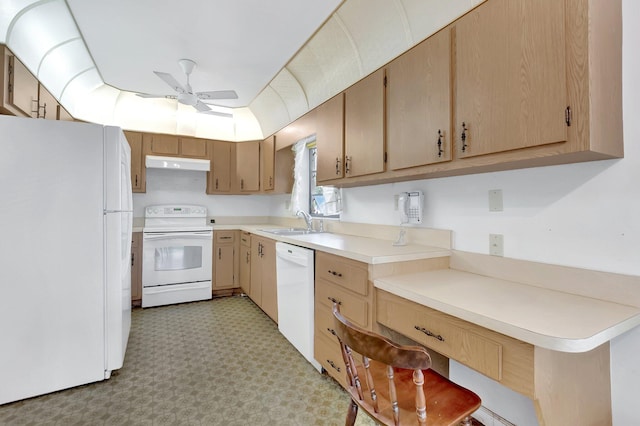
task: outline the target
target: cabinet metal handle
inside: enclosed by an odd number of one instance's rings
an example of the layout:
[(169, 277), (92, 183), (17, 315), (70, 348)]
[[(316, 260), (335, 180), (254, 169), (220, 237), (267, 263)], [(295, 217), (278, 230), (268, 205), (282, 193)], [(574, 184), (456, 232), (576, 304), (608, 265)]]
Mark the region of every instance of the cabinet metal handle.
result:
[(339, 301), (334, 298), (329, 296), (328, 299), (329, 300), (333, 303), (339, 305), (341, 305), (341, 301)]
[(271, 187), (273, 184), (273, 177), (270, 176), (269, 179), (269, 186)]
[(430, 337), (432, 337), (440, 341), (444, 342), (445, 340), (441, 335), (437, 335), (429, 330), (426, 329), (417, 325), (415, 325), (414, 328), (419, 331)]
[(338, 272), (330, 270), (328, 270), (328, 274), (329, 273), (335, 276), (342, 277), (342, 274)]
[(135, 255), (132, 251), (131, 256), (131, 265), (133, 268), (134, 264), (135, 258)]
[(219, 248), (218, 253), (218, 258), (221, 259), (221, 248)]
[(336, 157), (336, 175), (339, 175), (340, 173), (340, 164), (341, 162), (339, 157)]
[(138, 175), (135, 175), (135, 185), (137, 188), (138, 184)]
[(442, 149), (442, 141), (443, 135), (440, 129), (438, 131), (438, 138), (437, 142), (438, 152), (438, 157), (442, 157), (443, 152), (445, 152)]
[(462, 135), (461, 133), (462, 146), (461, 148), (462, 152), (466, 152), (467, 144), (466, 142), (468, 129), (465, 122), (462, 122)]
[(241, 186), (240, 184), (242, 190), (244, 187), (244, 181), (245, 180), (241, 179)]
[(350, 156), (346, 156), (345, 159), (345, 174), (350, 174), (351, 172), (351, 165), (352, 159)]
[(217, 179), (216, 177), (215, 182), (215, 189), (218, 189), (219, 187), (218, 177)]
[(333, 368), (339, 372), (341, 371), (340, 367), (336, 366), (334, 362), (328, 359), (327, 358), (327, 363)]
[(246, 263), (248, 264), (250, 260), (250, 255), (248, 250), (246, 253)]
[(221, 239), (225, 239), (227, 240), (232, 238), (229, 236), (223, 236), (219, 238)]

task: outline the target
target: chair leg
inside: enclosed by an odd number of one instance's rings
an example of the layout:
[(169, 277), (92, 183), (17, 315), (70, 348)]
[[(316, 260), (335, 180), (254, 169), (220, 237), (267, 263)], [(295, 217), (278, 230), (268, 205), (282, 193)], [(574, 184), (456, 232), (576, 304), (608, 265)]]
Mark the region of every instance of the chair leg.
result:
[(466, 416), (462, 421), (461, 426), (472, 426), (472, 421), (471, 416)]
[(358, 411), (358, 406), (352, 399), (349, 406), (347, 415), (345, 423), (345, 426), (354, 426)]

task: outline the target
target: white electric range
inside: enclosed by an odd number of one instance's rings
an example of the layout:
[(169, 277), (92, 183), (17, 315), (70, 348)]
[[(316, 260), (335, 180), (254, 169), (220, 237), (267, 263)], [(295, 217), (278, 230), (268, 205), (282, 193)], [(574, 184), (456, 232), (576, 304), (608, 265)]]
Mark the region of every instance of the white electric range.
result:
[(145, 224), (143, 232), (142, 308), (209, 299), (212, 299), (212, 253), (213, 227), (206, 225), (207, 211), (205, 206), (189, 205), (154, 205), (145, 207)]

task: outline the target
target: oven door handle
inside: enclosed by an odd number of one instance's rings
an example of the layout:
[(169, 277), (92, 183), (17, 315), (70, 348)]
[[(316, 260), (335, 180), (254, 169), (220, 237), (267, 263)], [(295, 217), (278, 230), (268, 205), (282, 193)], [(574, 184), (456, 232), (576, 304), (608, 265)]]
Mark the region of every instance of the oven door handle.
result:
[(144, 234), (143, 239), (144, 241), (164, 239), (212, 239), (212, 231), (204, 231), (200, 232), (196, 231), (194, 232), (182, 232), (166, 233), (162, 233)]

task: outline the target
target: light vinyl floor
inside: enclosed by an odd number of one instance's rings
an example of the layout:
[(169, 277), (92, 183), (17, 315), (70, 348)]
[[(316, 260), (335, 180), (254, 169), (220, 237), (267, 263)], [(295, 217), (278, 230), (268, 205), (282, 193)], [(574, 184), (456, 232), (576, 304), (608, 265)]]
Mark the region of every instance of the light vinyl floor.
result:
[[(228, 297), (213, 300), (146, 309), (133, 309), (132, 327), (123, 367), (108, 380), (0, 406), (0, 425), (278, 425), (343, 425), (349, 400), (347, 393), (328, 377), (318, 373), (278, 331), (277, 325), (246, 297)], [(374, 424), (366, 414), (359, 413), (356, 425)]]

